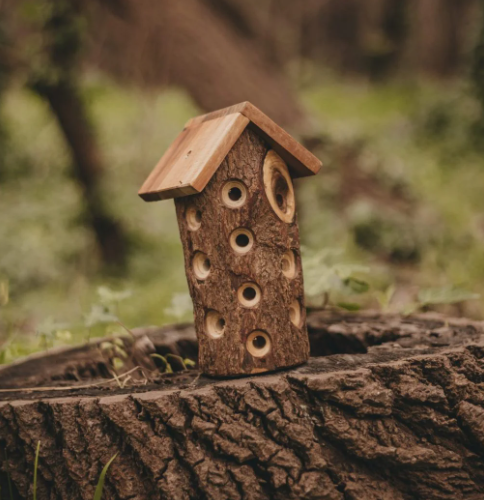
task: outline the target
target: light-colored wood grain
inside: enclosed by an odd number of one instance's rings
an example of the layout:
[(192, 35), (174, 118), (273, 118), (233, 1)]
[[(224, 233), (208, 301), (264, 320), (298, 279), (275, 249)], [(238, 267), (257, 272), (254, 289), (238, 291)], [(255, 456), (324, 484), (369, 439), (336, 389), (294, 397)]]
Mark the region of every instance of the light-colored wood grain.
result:
[(182, 132), (176, 139), (158, 163), (139, 191), (139, 195), (146, 201), (153, 201), (195, 194), (202, 191), (250, 121), (240, 113), (233, 113), (205, 121), (190, 120)]
[(146, 201), (153, 201), (195, 194), (202, 191), (244, 130), (248, 126), (264, 139), (284, 161), (288, 165), (292, 178), (315, 175), (321, 167), (321, 162), (291, 136), (257, 108), (247, 101), (233, 106), (191, 119), (158, 163), (139, 191), (139, 195)]

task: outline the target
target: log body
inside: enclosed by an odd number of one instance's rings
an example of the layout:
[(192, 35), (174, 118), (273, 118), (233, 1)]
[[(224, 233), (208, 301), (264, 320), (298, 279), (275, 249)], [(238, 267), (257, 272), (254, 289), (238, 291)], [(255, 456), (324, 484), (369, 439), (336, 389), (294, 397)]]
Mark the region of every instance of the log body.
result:
[[(308, 360), (309, 352), (305, 312), (299, 237), (296, 215), (290, 216), (294, 208), (292, 181), (279, 175), (268, 180), (265, 159), (274, 154), (260, 136), (246, 128), (202, 193), (176, 199), (175, 204), (184, 252), (187, 279), (194, 306), (195, 325), (199, 343), (199, 362), (202, 373), (214, 376), (235, 376), (268, 371), (298, 365)], [(280, 205), (279, 216), (273, 207), (274, 199)]]

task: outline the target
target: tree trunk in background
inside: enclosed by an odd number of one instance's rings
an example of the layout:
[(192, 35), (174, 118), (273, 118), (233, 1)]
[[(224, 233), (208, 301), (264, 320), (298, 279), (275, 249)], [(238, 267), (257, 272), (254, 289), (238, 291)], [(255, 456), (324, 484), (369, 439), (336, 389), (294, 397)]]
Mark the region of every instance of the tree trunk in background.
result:
[[(349, 354), (312, 358), (306, 366), (265, 376), (221, 381), (196, 376), (194, 369), (160, 377), (158, 385), (135, 384), (127, 388), (90, 388), (0, 393), (0, 482), (7, 493), (7, 464), (17, 499), (32, 498), (33, 468), (36, 444), (40, 441), (37, 498), (91, 500), (102, 468), (111, 457), (118, 454), (107, 475), (103, 498), (211, 499), (446, 500), (480, 500), (484, 494), (483, 381), (484, 373), (484, 334), (483, 323), (434, 317), (399, 318), (376, 315), (344, 315), (334, 317), (320, 314), (309, 316), (311, 347), (314, 355), (340, 348)], [(159, 353), (167, 353), (157, 337), (170, 338), (167, 327), (160, 332), (145, 330), (138, 333), (150, 336)], [(184, 357), (183, 346), (189, 333), (186, 329), (175, 348)]]
[(305, 125), (305, 115), (294, 93), (286, 81), (283, 70), (268, 59), (261, 47), (240, 35), (239, 31), (223, 17), (209, 8), (203, 0), (186, 0), (179, 2), (168, 0), (125, 0), (125, 14), (120, 15), (102, 6), (93, 12), (92, 19), (90, 61), (120, 79), (146, 86), (175, 85), (184, 88), (203, 110), (210, 111), (244, 101), (249, 100), (281, 125), (300, 128)]
[(82, 188), (85, 202), (86, 223), (92, 227), (99, 249), (102, 260), (107, 269), (113, 271), (122, 269), (126, 266), (127, 248), (127, 240), (119, 223), (108, 212), (103, 203), (99, 187), (100, 179), (102, 175), (102, 165), (97, 144), (82, 101), (77, 90), (69, 85), (62, 84), (54, 85), (44, 85), (41, 89), (37, 89), (38, 93), (47, 100), (68, 145), (72, 156), (74, 173)]
[(410, 29), (407, 50), (408, 63), (420, 71), (431, 75), (444, 77), (455, 74), (457, 70), (462, 68), (464, 62), (465, 50), (469, 43), (469, 34), (474, 28), (470, 14), (476, 3), (474, 0), (414, 0), (409, 4), (410, 10), (409, 16)]
[(482, 139), (484, 135), (484, 0), (480, 0), (481, 10), (481, 15), (479, 36), (473, 54), (471, 77), (475, 95), (480, 105), (480, 115), (474, 127), (475, 145), (482, 149), (483, 147), (483, 143)]
[(82, 10), (83, 5), (81, 0), (44, 0), (42, 15), (32, 22), (31, 29), (37, 30), (39, 43), (37, 59), (28, 63), (27, 67), (30, 87), (48, 102), (64, 136), (71, 153), (74, 173), (82, 188), (85, 202), (86, 223), (93, 230), (102, 261), (107, 271), (119, 271), (125, 267), (127, 254), (127, 240), (119, 223), (110, 216), (103, 202), (100, 187), (102, 172), (102, 162), (95, 135), (82, 99), (78, 82), (81, 64), (80, 58), (85, 42), (84, 30), (85, 16)]

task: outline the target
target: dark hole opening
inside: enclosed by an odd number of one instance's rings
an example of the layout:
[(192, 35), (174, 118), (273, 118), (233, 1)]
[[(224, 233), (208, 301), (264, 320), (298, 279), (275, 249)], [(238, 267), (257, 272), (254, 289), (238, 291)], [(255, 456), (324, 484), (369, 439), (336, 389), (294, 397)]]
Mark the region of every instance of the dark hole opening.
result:
[(220, 318), (217, 322), (217, 326), (218, 330), (223, 330), (225, 326), (225, 320), (222, 318)]
[(239, 234), (236, 238), (235, 240), (236, 244), (240, 247), (246, 247), (249, 243), (250, 242), (249, 237), (245, 234)]
[(254, 347), (257, 349), (262, 349), (264, 348), (266, 344), (266, 340), (265, 337), (259, 335), (254, 338), (252, 342)]
[(204, 260), (203, 265), (204, 270), (207, 271), (210, 269), (211, 265), (211, 263), (209, 259), (208, 258)]
[(273, 189), (277, 205), (281, 210), (285, 212), (287, 208), (287, 196), (289, 191), (289, 187), (286, 181), (286, 179), (280, 174), (275, 177), (273, 184)]
[(256, 297), (256, 291), (255, 289), (251, 287), (248, 287), (243, 290), (243, 297), (247, 300), (251, 301), (252, 300)]
[(242, 192), (240, 188), (237, 187), (233, 187), (229, 190), (228, 195), (231, 201), (239, 201), (242, 196)]
[(195, 218), (196, 222), (201, 222), (202, 214), (200, 210), (197, 210), (195, 214)]

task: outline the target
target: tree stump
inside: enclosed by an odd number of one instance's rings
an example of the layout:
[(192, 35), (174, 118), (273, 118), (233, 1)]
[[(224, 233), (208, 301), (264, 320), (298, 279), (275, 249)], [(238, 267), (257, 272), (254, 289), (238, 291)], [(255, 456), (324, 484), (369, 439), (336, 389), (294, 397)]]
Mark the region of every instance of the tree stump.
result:
[[(163, 376), (158, 384), (144, 385), (137, 383), (125, 388), (59, 388), (65, 382), (58, 371), (50, 382), (52, 389), (1, 391), (0, 396), (0, 472), (3, 498), (8, 498), (7, 473), (13, 485), (15, 498), (32, 498), (33, 466), (36, 444), (40, 441), (37, 499), (91, 499), (103, 465), (117, 452), (106, 479), (103, 499), (293, 499), (480, 499), (484, 497), (484, 323), (431, 317), (401, 318), (376, 315), (341, 315), (311, 314), (307, 319), (313, 356), (305, 366), (277, 373), (223, 381), (196, 376), (196, 370)], [(148, 336), (159, 353), (164, 348), (157, 335), (167, 338), (167, 330), (140, 330), (136, 334)], [(175, 333), (188, 345), (194, 331), (187, 327)], [(9, 367), (0, 370), (0, 382), (5, 386)], [(20, 364), (16, 364), (18, 387)]]

